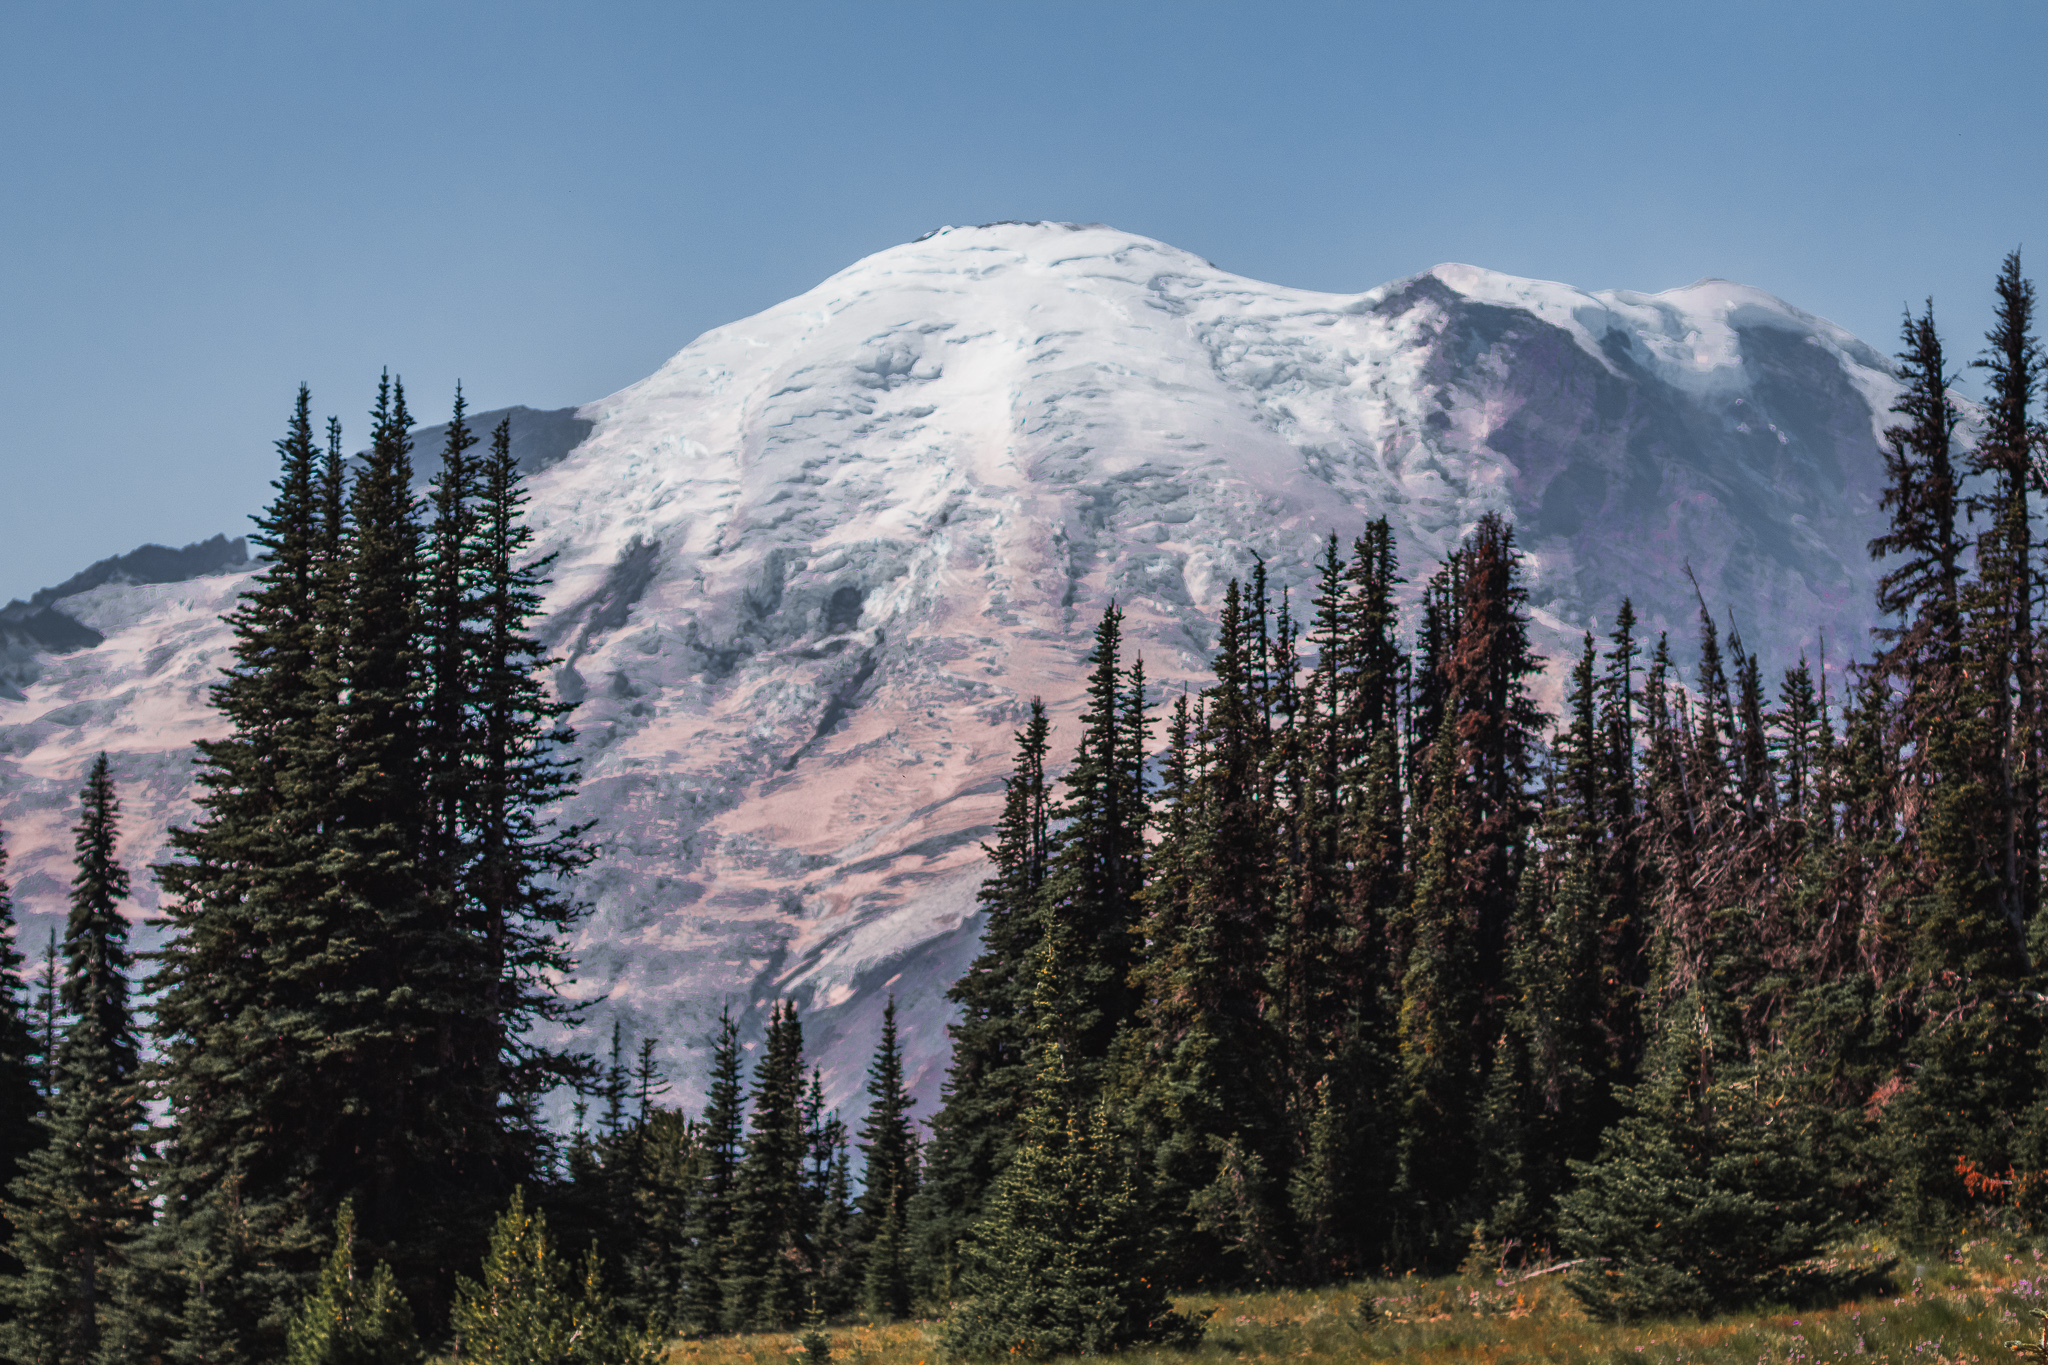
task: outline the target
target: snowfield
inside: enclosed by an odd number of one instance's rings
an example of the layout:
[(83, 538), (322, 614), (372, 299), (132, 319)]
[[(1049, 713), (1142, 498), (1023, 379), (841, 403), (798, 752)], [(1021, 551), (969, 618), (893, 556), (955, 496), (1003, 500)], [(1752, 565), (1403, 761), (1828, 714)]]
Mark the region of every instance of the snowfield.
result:
[[(1451, 264), (1353, 296), (1248, 281), (1164, 244), (1099, 226), (1001, 224), (944, 230), (862, 260), (802, 296), (698, 338), (649, 378), (576, 411), (578, 446), (534, 475), (531, 513), (542, 549), (557, 555), (544, 630), (578, 729), (584, 781), (569, 816), (598, 821), (575, 993), (596, 999), (590, 1046), (616, 1016), (632, 1041), (656, 1033), (683, 1103), (695, 1110), (713, 1021), (727, 1002), (755, 1028), (774, 998), (796, 997), (833, 1102), (855, 1104), (885, 995), (898, 995), (910, 1077), (930, 1114), (946, 1060), (944, 989), (975, 951), (974, 894), (1024, 703), (1042, 693), (1059, 724), (1076, 714), (1088, 636), (1113, 597), (1162, 697), (1202, 683), (1223, 587), (1261, 557), (1300, 610), (1324, 539), (1390, 517), (1412, 592), (1485, 511), (1517, 523), (1541, 649), (1561, 655), (1630, 593), (1650, 637), (1664, 627), (1689, 659), (1696, 609), (1688, 564), (1717, 616), (1731, 615), (1770, 676), (1825, 641), (1832, 671), (1867, 639), (1885, 411), (1897, 387), (1882, 356), (1839, 329), (1758, 291), (1713, 279), (1658, 295), (1593, 292)], [(218, 730), (205, 690), (229, 657), (220, 616), (248, 580), (231, 573), (171, 584), (101, 586), (54, 604), (107, 638), (97, 647), (41, 657), (21, 700), (0, 699), (0, 811), (30, 950), (64, 907), (73, 799), (92, 753), (112, 753), (140, 908), (157, 903), (143, 866), (163, 856), (165, 828), (188, 818), (190, 743)]]

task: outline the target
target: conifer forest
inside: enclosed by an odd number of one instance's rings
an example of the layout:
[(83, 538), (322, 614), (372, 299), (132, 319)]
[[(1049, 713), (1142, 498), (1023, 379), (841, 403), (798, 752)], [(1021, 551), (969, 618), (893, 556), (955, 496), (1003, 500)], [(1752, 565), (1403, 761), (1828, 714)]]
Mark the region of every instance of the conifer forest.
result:
[[(214, 688), (220, 729), (198, 754), (199, 812), (160, 867), (123, 865), (119, 791), (104, 757), (79, 779), (70, 916), (61, 938), (21, 945), (0, 884), (0, 1357), (27, 1365), (145, 1362), (654, 1361), (676, 1336), (785, 1330), (818, 1361), (829, 1321), (929, 1317), (948, 1355), (1041, 1357), (1196, 1342), (1205, 1326), (1173, 1293), (1445, 1271), (1469, 1260), (1558, 1267), (1596, 1320), (1708, 1314), (1829, 1294), (1823, 1250), (1857, 1225), (1936, 1250), (1979, 1228), (2031, 1233), (2048, 1217), (2048, 914), (2041, 909), (2048, 820), (2048, 546), (2035, 539), (2048, 484), (2035, 292), (2013, 254), (1996, 277), (1996, 328), (1963, 360), (1946, 353), (1930, 305), (1903, 320), (1877, 561), (1883, 629), (1832, 658), (1761, 659), (1743, 646), (1743, 603), (1700, 600), (1695, 632), (1648, 639), (1625, 599), (1571, 661), (1557, 714), (1545, 714), (1513, 527), (1491, 516), (1416, 584), (1384, 519), (1347, 547), (1331, 537), (1312, 592), (1278, 591), (1260, 566), (1223, 596), (1208, 686), (1162, 697), (1108, 607), (1093, 630), (1085, 707), (1064, 735), (1034, 701), (1021, 727), (981, 896), (981, 952), (953, 987), (952, 1059), (938, 1113), (912, 1112), (892, 1000), (874, 1044), (861, 1114), (829, 1109), (796, 1002), (779, 1003), (761, 1040), (724, 1016), (705, 1095), (674, 1095), (646, 1038), (562, 1049), (578, 881), (604, 834), (554, 814), (578, 778), (535, 628), (550, 564), (534, 558), (508, 427), (472, 432), (458, 391), (433, 484), (416, 497), (404, 388), (380, 382), (367, 454), (354, 461), (300, 389), (258, 536), (266, 563), (233, 614), (234, 666)], [(162, 947), (134, 950), (124, 909), (137, 876), (163, 888)], [(551, 1126), (544, 1100), (574, 1093), (574, 1128)], [(1982, 380), (1979, 404), (1954, 391), (1965, 365)]]

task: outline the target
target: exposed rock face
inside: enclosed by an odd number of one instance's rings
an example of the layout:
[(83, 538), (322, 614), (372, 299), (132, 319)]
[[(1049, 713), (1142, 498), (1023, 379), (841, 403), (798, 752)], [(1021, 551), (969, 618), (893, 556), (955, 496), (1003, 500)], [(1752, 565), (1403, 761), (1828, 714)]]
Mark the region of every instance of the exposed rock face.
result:
[(245, 537), (217, 536), (176, 549), (149, 543), (129, 553), (100, 560), (55, 587), (38, 590), (26, 603), (17, 599), (0, 608), (0, 699), (24, 700), (19, 688), (33, 682), (40, 670), (39, 656), (98, 646), (105, 637), (52, 604), (105, 584), (150, 584), (180, 582), (247, 565), (249, 558)]
[[(521, 474), (531, 477), (563, 459), (588, 437), (595, 424), (575, 409), (535, 410), (521, 405), (466, 415), (465, 422), (477, 444), (472, 458), (480, 458), (488, 451), (494, 431), (501, 421), (509, 423), (510, 451)], [(423, 497), (442, 467), (441, 455), (447, 436), (447, 423), (414, 428), (413, 485)]]
[[(1597, 294), (1452, 265), (1359, 295), (1314, 294), (1246, 281), (1165, 245), (1100, 227), (1010, 224), (944, 231), (862, 261), (803, 296), (699, 338), (650, 378), (571, 415), (593, 425), (568, 455), (534, 461), (532, 517), (556, 565), (545, 630), (579, 729), (584, 778), (572, 815), (600, 822), (578, 992), (607, 996), (593, 1016), (659, 1035), (681, 1096), (695, 1107), (709, 1027), (724, 1002), (751, 1019), (781, 994), (799, 998), (834, 1101), (855, 1100), (884, 996), (899, 996), (911, 1074), (930, 1108), (945, 1061), (943, 990), (975, 950), (974, 895), (1023, 703), (1043, 693), (1058, 722), (1076, 714), (1087, 637), (1112, 596), (1162, 691), (1201, 682), (1223, 585), (1263, 556), (1276, 582), (1302, 588), (1325, 538), (1389, 515), (1415, 583), (1490, 509), (1519, 524), (1541, 647), (1562, 653), (1630, 592), (1645, 623), (1689, 644), (1696, 609), (1685, 565), (1774, 670), (1825, 636), (1837, 658), (1866, 636), (1881, 467), (1876, 436), (1895, 387), (1880, 356), (1838, 329), (1756, 291), (1714, 280), (1661, 295)], [(70, 800), (92, 752), (111, 750), (127, 807), (131, 864), (157, 857), (166, 823), (188, 818), (187, 746), (217, 728), (204, 700), (228, 641), (216, 619), (246, 580), (229, 574), (166, 586), (96, 586), (56, 604), (105, 642), (44, 659), (24, 701), (0, 701), (0, 804), (26, 910), (60, 910)]]

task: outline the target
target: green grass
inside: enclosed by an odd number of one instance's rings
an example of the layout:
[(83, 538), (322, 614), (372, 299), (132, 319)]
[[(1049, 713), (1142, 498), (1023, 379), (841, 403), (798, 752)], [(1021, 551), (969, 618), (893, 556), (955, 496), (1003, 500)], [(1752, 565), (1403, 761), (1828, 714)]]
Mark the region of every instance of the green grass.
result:
[[(1948, 1260), (1901, 1260), (1882, 1291), (1820, 1309), (1771, 1308), (1704, 1321), (1680, 1320), (1614, 1325), (1589, 1321), (1555, 1274), (1517, 1280), (1515, 1273), (1364, 1282), (1321, 1289), (1181, 1297), (1183, 1310), (1214, 1309), (1205, 1341), (1192, 1351), (1132, 1351), (1119, 1358), (1120, 1365), (1214, 1365), (1242, 1361), (1403, 1361), (1405, 1365), (1511, 1365), (1522, 1361), (1581, 1365), (1954, 1365), (2017, 1361), (2004, 1342), (2038, 1334), (2031, 1310), (2048, 1307), (2048, 1260), (2040, 1252), (1984, 1241), (1968, 1243)], [(843, 1365), (937, 1365), (945, 1359), (933, 1321), (881, 1325), (841, 1324), (828, 1329), (833, 1361)], [(678, 1342), (667, 1357), (675, 1365), (786, 1365), (801, 1352), (792, 1333)], [(1888, 1259), (1892, 1250), (1879, 1240), (1839, 1248), (1845, 1263), (1868, 1266)]]

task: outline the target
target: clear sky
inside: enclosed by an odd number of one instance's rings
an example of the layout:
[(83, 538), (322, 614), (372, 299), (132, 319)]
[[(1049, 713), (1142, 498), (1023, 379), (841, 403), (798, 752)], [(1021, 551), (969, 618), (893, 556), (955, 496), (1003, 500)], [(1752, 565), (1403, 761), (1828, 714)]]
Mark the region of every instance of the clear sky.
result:
[(1099, 221), (1159, 238), (1259, 280), (1353, 292), (1451, 259), (1596, 288), (1663, 289), (1718, 275), (1766, 288), (1892, 351), (1902, 305), (1932, 294), (1955, 355), (1973, 355), (1988, 320), (1989, 282), (2005, 250), (2034, 243), (2048, 273), (2048, 4), (1455, 2), (1057, 3), (438, 3), (56, 4), (9, 0), (0, 17), (0, 600), (54, 582), (107, 553), (243, 530), (275, 469), (272, 449), (300, 380), (360, 438), (378, 369), (400, 372), (423, 420), (439, 420), (458, 377), (476, 408), (580, 404), (641, 378), (700, 332), (796, 294), (863, 255), (944, 225), (1020, 218)]

